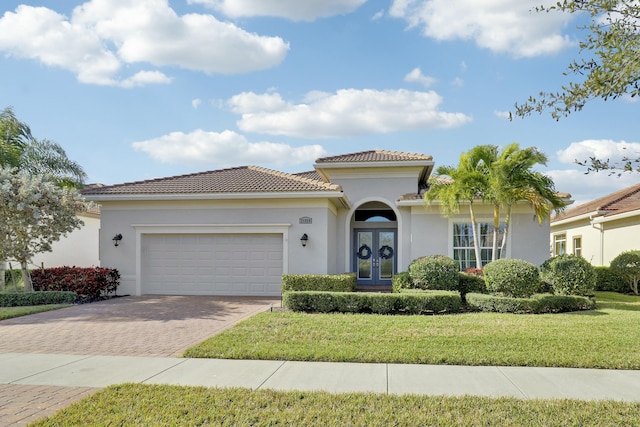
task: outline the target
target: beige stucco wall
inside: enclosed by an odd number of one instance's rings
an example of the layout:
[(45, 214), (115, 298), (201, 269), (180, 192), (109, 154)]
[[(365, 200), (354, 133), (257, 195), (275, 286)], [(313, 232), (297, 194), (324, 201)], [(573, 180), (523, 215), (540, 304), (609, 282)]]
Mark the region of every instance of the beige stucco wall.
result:
[(408, 264), (411, 251), (411, 209), (404, 207), (398, 207), (396, 202), (399, 196), (405, 193), (417, 192), (419, 169), (412, 168), (393, 170), (387, 170), (375, 168), (370, 168), (366, 170), (344, 171), (332, 171), (332, 182), (341, 185), (351, 205), (350, 209), (340, 209), (337, 218), (337, 237), (338, 241), (336, 254), (337, 258), (336, 272), (351, 271), (353, 261), (351, 252), (353, 235), (352, 234), (352, 221), (355, 211), (367, 203), (374, 202), (383, 203), (396, 213), (398, 225), (398, 246), (397, 255), (398, 269), (401, 270), (403, 265)]
[[(468, 206), (462, 206), (459, 213), (446, 217), (442, 215), (438, 204), (412, 206), (411, 233), (411, 239), (412, 243), (410, 259), (404, 264), (408, 265), (410, 261), (421, 256), (427, 255), (442, 254), (453, 257), (453, 224), (459, 222), (470, 222), (470, 215)], [(549, 229), (548, 221), (539, 224), (527, 206), (519, 205), (512, 210), (511, 229), (507, 239), (506, 257), (523, 259), (539, 266), (545, 260), (549, 258), (549, 247), (548, 243)], [(479, 203), (474, 208), (478, 223), (493, 223), (493, 208), (488, 205)], [(504, 212), (500, 218), (504, 222)]]
[(52, 244), (52, 251), (36, 254), (30, 262), (35, 266), (43, 266), (46, 268), (64, 266), (90, 267), (99, 265), (98, 245), (100, 222), (100, 218), (95, 216), (90, 216), (81, 214), (77, 216), (85, 223), (82, 227), (71, 232), (67, 236)]
[[(181, 227), (190, 232), (231, 232), (237, 231), (254, 232), (263, 232), (271, 226), (278, 226), (278, 232), (283, 232), (286, 257), (284, 273), (330, 273), (330, 255), (328, 233), (335, 224), (336, 209), (326, 200), (304, 199), (294, 201), (288, 200), (208, 201), (170, 201), (102, 202), (102, 219), (100, 235), (100, 264), (105, 267), (117, 268), (122, 276), (119, 294), (136, 294), (136, 281), (140, 274), (137, 258), (140, 236), (147, 230), (161, 233), (164, 227), (172, 232), (179, 232)], [(305, 232), (310, 237), (307, 246), (303, 248), (299, 239)], [(116, 234), (122, 234), (123, 238), (118, 247), (114, 246), (112, 239)], [(312, 224), (299, 224), (300, 217), (312, 217)]]
[(573, 238), (579, 236), (582, 240), (582, 256), (594, 266), (608, 266), (613, 259), (622, 252), (633, 250), (640, 250), (640, 215), (617, 219), (604, 217), (583, 218), (569, 223), (551, 224), (550, 244), (553, 248), (554, 236), (565, 233), (567, 238), (567, 253), (573, 253)]

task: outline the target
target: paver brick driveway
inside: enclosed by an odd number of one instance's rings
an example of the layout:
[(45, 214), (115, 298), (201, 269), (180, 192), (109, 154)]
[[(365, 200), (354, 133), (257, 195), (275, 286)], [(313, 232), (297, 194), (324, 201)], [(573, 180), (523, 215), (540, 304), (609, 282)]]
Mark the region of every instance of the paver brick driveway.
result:
[(153, 356), (158, 357), (179, 356), (189, 347), (255, 313), (268, 310), (271, 305), (280, 306), (280, 298), (242, 297), (180, 296), (143, 296), (139, 297), (121, 297), (102, 302), (80, 305), (58, 310), (0, 321), (0, 353), (45, 353), (99, 355)]

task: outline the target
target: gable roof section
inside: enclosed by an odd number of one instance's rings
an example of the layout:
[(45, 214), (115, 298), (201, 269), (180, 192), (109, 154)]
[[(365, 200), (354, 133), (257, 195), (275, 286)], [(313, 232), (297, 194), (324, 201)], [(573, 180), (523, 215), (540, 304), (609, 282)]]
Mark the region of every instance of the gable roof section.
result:
[(638, 210), (640, 210), (640, 184), (626, 188), (565, 211), (555, 216), (551, 221), (551, 223), (562, 221), (590, 214), (594, 216), (602, 216), (606, 217)]
[(253, 166), (239, 167), (184, 175), (86, 189), (83, 194), (89, 198), (98, 200), (103, 196), (123, 196), (146, 195), (199, 195), (228, 194), (285, 193), (310, 193), (341, 192), (342, 190), (340, 186), (305, 177)]
[(366, 151), (341, 155), (316, 159), (316, 164), (339, 163), (360, 163), (383, 162), (414, 161), (431, 161), (433, 160), (432, 156), (420, 154), (388, 151), (384, 150), (369, 150), (371, 151)]

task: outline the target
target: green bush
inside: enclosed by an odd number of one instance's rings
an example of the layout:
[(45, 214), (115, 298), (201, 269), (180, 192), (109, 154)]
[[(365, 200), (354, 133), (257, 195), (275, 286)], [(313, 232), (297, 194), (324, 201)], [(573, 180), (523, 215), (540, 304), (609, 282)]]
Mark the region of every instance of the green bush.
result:
[(515, 297), (519, 298), (528, 297), (534, 294), (539, 289), (539, 275), (538, 268), (531, 263), (524, 260), (504, 258), (494, 261), (488, 264), (484, 267), (484, 275), (486, 286), (488, 291), (510, 297)]
[(486, 293), (487, 290), (484, 278), (481, 276), (475, 274), (471, 274), (464, 272), (458, 272), (459, 278), (457, 290), (461, 293), (461, 297), (471, 292), (480, 293)]
[(633, 250), (631, 251), (623, 252), (612, 260), (609, 267), (615, 272), (623, 277), (628, 285), (635, 295), (638, 295), (638, 283), (640, 280), (640, 250)]
[(393, 292), (400, 292), (401, 289), (408, 289), (412, 288), (412, 284), (411, 279), (409, 272), (397, 272), (392, 278), (392, 286)]
[(301, 291), (283, 294), (283, 306), (294, 311), (313, 312), (352, 312), (386, 314), (428, 314), (455, 313), (461, 311), (461, 299), (457, 293), (444, 291), (418, 291), (386, 294), (380, 293), (329, 292)]
[(315, 291), (338, 292), (353, 292), (356, 288), (356, 275), (353, 273), (345, 273), (347, 274), (329, 275), (299, 274), (287, 274), (282, 276), (282, 292), (295, 291)]
[(591, 264), (582, 257), (571, 254), (564, 254), (547, 259), (540, 267), (540, 279), (544, 282), (549, 283), (553, 289), (553, 293), (557, 295), (592, 295), (595, 290), (596, 284), (596, 274)]
[(604, 266), (594, 267), (596, 275), (596, 291), (609, 291), (613, 292), (626, 293), (629, 289), (624, 277), (620, 275), (617, 271), (613, 270), (609, 267)]
[(413, 261), (409, 267), (409, 273), (413, 288), (429, 290), (457, 290), (459, 265), (451, 258), (443, 255), (432, 255), (419, 258)]
[(7, 307), (30, 306), (52, 304), (73, 304), (77, 299), (77, 295), (75, 292), (63, 291), (40, 291), (36, 292), (4, 292), (0, 293), (0, 307)]
[(527, 298), (517, 298), (495, 295), (491, 295), (475, 293), (468, 293), (466, 297), (468, 307), (479, 311), (507, 313), (526, 314), (556, 313), (586, 310), (590, 310), (595, 308), (595, 300), (585, 296), (565, 295), (536, 294)]

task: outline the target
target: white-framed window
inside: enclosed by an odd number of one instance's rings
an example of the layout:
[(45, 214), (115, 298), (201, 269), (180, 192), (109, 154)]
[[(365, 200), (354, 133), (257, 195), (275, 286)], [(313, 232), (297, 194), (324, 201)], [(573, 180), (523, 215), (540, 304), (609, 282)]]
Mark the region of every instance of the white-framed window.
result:
[(573, 254), (577, 256), (582, 256), (582, 247), (581, 236), (576, 236), (572, 238), (573, 242)]
[[(459, 263), (460, 270), (463, 271), (468, 268), (476, 267), (476, 261), (473, 236), (473, 230), (470, 223), (457, 222), (453, 224), (453, 259)], [(482, 266), (490, 262), (492, 258), (494, 227), (492, 223), (477, 223), (480, 242), (480, 246)], [(497, 231), (498, 253), (496, 258), (500, 258), (500, 253), (504, 231), (504, 224), (501, 224)]]
[(562, 234), (558, 234), (554, 235), (554, 251), (553, 255), (555, 256), (562, 255), (566, 254), (566, 243), (567, 243), (566, 239), (566, 235), (567, 234), (563, 233)]

